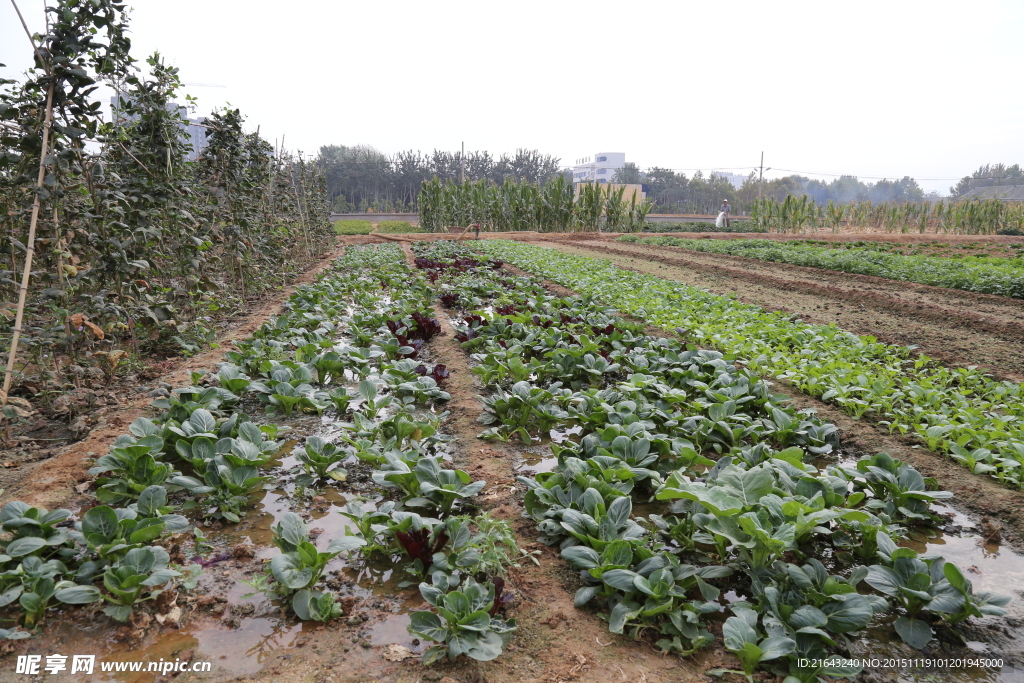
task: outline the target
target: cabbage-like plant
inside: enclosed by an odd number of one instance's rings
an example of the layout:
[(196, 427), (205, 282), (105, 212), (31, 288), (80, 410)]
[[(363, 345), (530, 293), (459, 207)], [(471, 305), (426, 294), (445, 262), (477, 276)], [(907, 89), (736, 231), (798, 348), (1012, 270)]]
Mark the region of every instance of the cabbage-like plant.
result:
[(274, 544), (283, 552), (271, 560), (270, 567), (271, 573), (279, 585), (279, 590), (282, 594), (289, 595), (296, 591), (313, 588), (319, 581), (329, 561), (338, 555), (366, 545), (366, 541), (356, 536), (346, 536), (333, 540), (324, 551), (319, 551), (309, 539), (307, 528), (301, 517), (291, 512), (286, 512), (278, 523), (272, 526)]
[(347, 477), (347, 471), (339, 465), (350, 455), (346, 451), (333, 444), (326, 442), (323, 438), (314, 435), (307, 438), (303, 451), (298, 453), (296, 457), (298, 461), (302, 463), (306, 473), (295, 478), (297, 484), (305, 486), (313, 485), (322, 478), (329, 478), (336, 481), (345, 481)]
[(446, 654), (451, 662), (462, 654), (480, 661), (493, 660), (501, 654), (517, 625), (514, 619), (504, 620), (490, 615), (495, 603), (495, 590), (494, 585), (477, 583), (472, 577), (467, 577), (461, 589), (447, 592), (432, 584), (420, 583), (420, 594), (428, 603), (436, 608), (438, 612), (420, 611), (412, 613), (408, 631), (412, 635), (439, 643), (425, 651), (423, 658), (424, 664), (430, 664)]

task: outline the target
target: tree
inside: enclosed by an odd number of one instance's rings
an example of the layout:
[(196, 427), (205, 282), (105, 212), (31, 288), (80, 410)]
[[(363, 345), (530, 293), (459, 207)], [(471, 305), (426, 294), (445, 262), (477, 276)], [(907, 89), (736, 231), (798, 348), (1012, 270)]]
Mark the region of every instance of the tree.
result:
[(1018, 163), (1008, 167), (1001, 163), (983, 165), (969, 176), (965, 176), (954, 186), (950, 188), (951, 197), (956, 198), (962, 197), (970, 190), (977, 187), (986, 187), (1024, 184), (1024, 171)]
[(625, 162), (623, 166), (617, 170), (612, 179), (612, 183), (619, 184), (641, 184), (645, 182), (645, 174), (641, 172), (635, 163), (631, 162)]

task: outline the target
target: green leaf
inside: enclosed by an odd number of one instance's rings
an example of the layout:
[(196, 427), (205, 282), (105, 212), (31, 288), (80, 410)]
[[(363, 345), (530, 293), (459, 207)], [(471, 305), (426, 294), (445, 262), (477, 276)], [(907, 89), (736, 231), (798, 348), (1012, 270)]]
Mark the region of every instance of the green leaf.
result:
[(621, 600), (612, 610), (609, 619), (609, 631), (613, 633), (622, 634), (625, 624), (628, 619), (635, 618), (642, 611), (642, 606), (635, 602), (628, 600)]
[(98, 588), (91, 586), (78, 585), (57, 590), (54, 595), (58, 601), (68, 604), (85, 604), (94, 602), (102, 599), (102, 595)]
[(32, 553), (46, 546), (47, 544), (45, 539), (37, 537), (22, 537), (11, 541), (7, 546), (5, 553), (12, 557), (21, 557)]
[(368, 544), (364, 539), (354, 536), (345, 536), (333, 540), (328, 546), (327, 553), (338, 553), (351, 551)]
[(474, 644), (464, 652), (473, 659), (480, 661), (489, 661), (498, 657), (502, 652), (502, 648), (504, 644), (501, 637), (496, 633), (489, 631), (479, 635)]
[(740, 617), (733, 616), (728, 618), (722, 628), (723, 636), (726, 648), (732, 651), (741, 651), (747, 643), (753, 644), (757, 644), (757, 634), (753, 627)]
[(822, 606), (821, 610), (828, 618), (827, 629), (835, 633), (846, 633), (860, 630), (867, 626), (873, 615), (871, 604), (864, 596), (855, 593), (843, 594), (843, 600), (833, 600)]
[(742, 511), (744, 506), (743, 499), (729, 492), (723, 487), (715, 486), (709, 487), (702, 483), (680, 483), (677, 488), (666, 487), (657, 493), (657, 499), (662, 500), (681, 498), (698, 501), (717, 516), (733, 515)]
[(796, 643), (793, 639), (786, 637), (769, 637), (758, 644), (762, 651), (760, 657), (760, 661), (769, 661), (787, 655), (796, 649)]
[(430, 640), (443, 643), (447, 640), (449, 632), (444, 626), (440, 618), (437, 614), (427, 611), (417, 611), (410, 614), (410, 622), (406, 629), (413, 635), (418, 635)]
[(899, 617), (894, 623), (895, 629), (905, 643), (917, 649), (923, 649), (933, 637), (933, 633), (931, 628), (927, 623), (922, 620), (904, 617)]

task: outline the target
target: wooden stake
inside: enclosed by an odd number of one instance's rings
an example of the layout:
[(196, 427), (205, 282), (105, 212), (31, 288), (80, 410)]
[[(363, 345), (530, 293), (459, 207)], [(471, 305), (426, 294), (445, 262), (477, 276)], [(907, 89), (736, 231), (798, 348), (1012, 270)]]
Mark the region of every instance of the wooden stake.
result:
[(13, 378), (13, 373), (22, 326), (34, 252), (35, 235), (41, 204), (38, 191), (43, 188), (46, 168), (46, 159), (48, 154), (49, 134), (52, 121), (52, 106), (54, 83), (52, 76), (47, 93), (46, 111), (42, 137), (41, 153), (37, 181), (37, 191), (32, 208), (24, 267), (20, 288), (12, 339), (0, 399), (0, 404), (6, 404), (8, 394)]

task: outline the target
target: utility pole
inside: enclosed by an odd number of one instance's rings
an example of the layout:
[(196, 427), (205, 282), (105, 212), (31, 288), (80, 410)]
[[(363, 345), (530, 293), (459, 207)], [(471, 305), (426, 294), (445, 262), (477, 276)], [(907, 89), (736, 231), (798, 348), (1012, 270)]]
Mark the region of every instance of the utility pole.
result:
[(465, 179), (465, 151), (464, 140), (462, 143), (460, 159), (461, 172), (460, 175), (460, 180), (464, 185)]
[(761, 153), (760, 171), (759, 180), (759, 189), (758, 204), (760, 205), (762, 199), (763, 185), (763, 173), (764, 169), (763, 164), (763, 150)]

